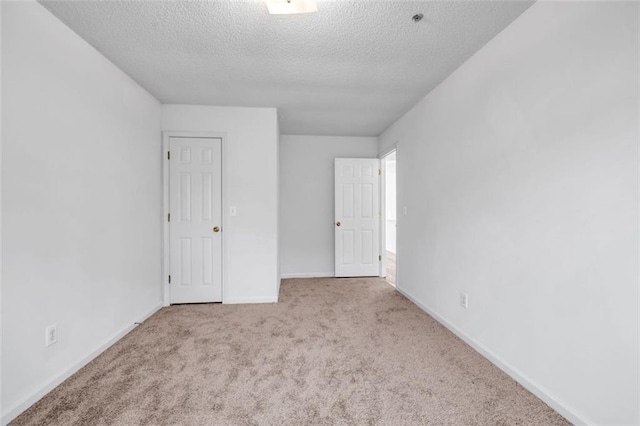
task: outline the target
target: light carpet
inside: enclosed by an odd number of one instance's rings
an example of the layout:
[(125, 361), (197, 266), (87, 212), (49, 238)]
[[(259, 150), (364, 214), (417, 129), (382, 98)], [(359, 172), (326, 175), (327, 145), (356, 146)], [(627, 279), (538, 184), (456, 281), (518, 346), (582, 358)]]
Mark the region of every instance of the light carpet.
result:
[(294, 279), (282, 281), (280, 303), (255, 305), (179, 305), (162, 309), (54, 390), (16, 419), (11, 425), (422, 425), (560, 425), (568, 422), (392, 288), (382, 278), (361, 279)]

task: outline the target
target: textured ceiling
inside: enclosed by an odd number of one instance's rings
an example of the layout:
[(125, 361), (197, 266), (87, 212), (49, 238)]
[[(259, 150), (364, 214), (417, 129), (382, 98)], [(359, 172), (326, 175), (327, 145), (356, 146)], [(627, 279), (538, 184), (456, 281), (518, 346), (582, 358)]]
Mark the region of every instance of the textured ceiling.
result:
[[(41, 2), (72, 29), (164, 103), (200, 104), (230, 106), (269, 106), (278, 108), (281, 132), (285, 134), (348, 135), (377, 136), (532, 4), (524, 1), (417, 2), (397, 1), (318, 1), (318, 13), (299, 15), (269, 15), (264, 1), (66, 1), (54, 0)], [(415, 24), (410, 18), (417, 13), (424, 13), (424, 20)]]

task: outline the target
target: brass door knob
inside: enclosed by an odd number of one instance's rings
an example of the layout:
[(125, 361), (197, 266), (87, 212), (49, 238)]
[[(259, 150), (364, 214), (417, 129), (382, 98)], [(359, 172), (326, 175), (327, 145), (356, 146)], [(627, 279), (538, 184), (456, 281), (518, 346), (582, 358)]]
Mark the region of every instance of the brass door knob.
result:
[(214, 226), (213, 228), (213, 232), (217, 232), (216, 233), (220, 231), (220, 228), (218, 226)]
[(339, 222), (336, 222), (336, 226), (340, 227), (341, 226), (341, 222), (337, 221)]

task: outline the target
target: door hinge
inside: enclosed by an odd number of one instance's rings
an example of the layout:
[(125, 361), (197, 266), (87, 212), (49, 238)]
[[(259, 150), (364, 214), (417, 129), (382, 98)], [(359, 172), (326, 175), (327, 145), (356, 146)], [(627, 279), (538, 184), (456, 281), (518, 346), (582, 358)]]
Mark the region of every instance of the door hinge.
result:
[(168, 275), (168, 283), (171, 284), (171, 275)]
[(377, 174), (381, 175), (381, 169), (378, 170), (379, 173)]
[(379, 261), (381, 261), (381, 255), (379, 255)]
[(168, 213), (168, 222), (170, 222), (170, 213)]
[(170, 160), (170, 151), (168, 151), (167, 155), (167, 159)]

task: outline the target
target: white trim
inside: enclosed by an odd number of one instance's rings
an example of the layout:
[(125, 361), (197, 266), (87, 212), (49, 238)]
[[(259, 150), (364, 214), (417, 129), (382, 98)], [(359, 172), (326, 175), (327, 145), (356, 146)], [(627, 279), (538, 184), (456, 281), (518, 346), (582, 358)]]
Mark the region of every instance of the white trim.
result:
[(162, 132), (162, 177), (163, 185), (162, 208), (163, 215), (161, 219), (163, 236), (162, 245), (162, 294), (163, 306), (170, 306), (170, 290), (168, 280), (170, 270), (169, 241), (169, 227), (167, 218), (169, 211), (169, 161), (168, 157), (169, 147), (169, 133)]
[(169, 223), (166, 218), (169, 213), (169, 160), (166, 155), (169, 150), (169, 140), (171, 137), (200, 138), (217, 138), (221, 139), (222, 162), (222, 196), (221, 205), (222, 213), (221, 217), (222, 257), (222, 303), (234, 303), (225, 301), (227, 277), (226, 259), (227, 253), (227, 245), (225, 228), (227, 213), (227, 194), (226, 185), (228, 181), (226, 173), (226, 153), (227, 133), (223, 132), (204, 132), (182, 131), (162, 131), (162, 169), (163, 191), (163, 218), (162, 216), (163, 230), (162, 261), (162, 282), (163, 306), (170, 306), (170, 289), (168, 281), (168, 276), (170, 275), (169, 238)]
[(302, 278), (320, 278), (335, 277), (335, 272), (314, 272), (308, 273), (304, 273), (289, 273), (281, 274), (281, 279)]
[(396, 239), (395, 268), (395, 287), (399, 289), (401, 281), (400, 279), (401, 273), (400, 262), (401, 258), (400, 251), (401, 253), (400, 244), (401, 240), (400, 235), (400, 230), (403, 214), (401, 213), (399, 208), (400, 194), (399, 187), (400, 189), (401, 173), (400, 175), (401, 168), (398, 144), (397, 142), (392, 149), (396, 151), (396, 233), (395, 231)]
[(386, 162), (383, 156), (379, 158), (379, 167), (381, 171), (379, 187), (380, 197), (379, 195), (380, 203), (380, 216), (379, 214), (380, 221), (379, 248), (381, 259), (380, 264), (379, 277), (384, 278), (386, 275)]
[(143, 322), (163, 307), (161, 303), (142, 316), (132, 324), (117, 332), (103, 344), (80, 360), (65, 371), (51, 380), (30, 396), (17, 403), (2, 416), (1, 423), (4, 426), (13, 420), (47, 394), (85, 366), (135, 328), (137, 323)]
[(398, 287), (398, 229), (397, 229), (399, 220), (398, 209), (398, 193), (397, 166), (398, 162), (397, 155), (397, 143), (379, 156), (381, 173), (380, 192), (381, 208), (380, 231), (380, 249), (381, 255), (380, 272), (379, 277), (386, 277), (386, 164), (385, 157), (386, 157), (395, 152), (396, 154), (396, 254), (396, 271), (394, 287)]
[[(638, 191), (637, 195), (638, 205), (637, 204), (638, 209), (637, 212), (640, 211), (640, 173), (637, 176)], [(640, 96), (637, 100), (638, 112), (637, 117), (638, 129), (638, 134), (640, 134)], [(638, 259), (637, 266), (638, 288), (640, 288), (640, 256)], [(637, 150), (637, 165), (640, 165), (640, 150)], [(638, 21), (640, 21), (640, 8), (639, 6), (637, 16)], [(640, 394), (640, 381), (639, 379), (637, 384), (638, 388), (638, 394)], [(640, 306), (640, 292), (638, 292), (638, 305), (636, 306)], [(638, 329), (638, 342), (640, 342), (640, 326)], [(640, 54), (638, 57), (638, 69), (640, 69)], [(640, 230), (640, 215), (638, 215), (638, 226)], [(640, 43), (640, 31), (638, 34), (638, 43)], [(638, 409), (639, 410), (638, 414), (640, 418), (640, 403)], [(638, 360), (639, 367), (640, 365), (640, 357)], [(640, 241), (636, 243), (640, 245)]]
[(223, 302), (226, 304), (249, 304), (272, 303), (278, 303), (278, 297), (269, 297), (267, 298), (249, 298), (231, 299), (227, 299)]
[(386, 150), (379, 153), (379, 157), (380, 159), (387, 156), (392, 153), (392, 152), (397, 150), (398, 143), (396, 142), (397, 143), (387, 148)]
[(457, 336), (517, 382), (560, 414), (572, 423), (576, 425), (596, 425), (591, 421), (572, 407), (545, 388), (541, 386), (514, 367), (502, 359), (496, 354), (482, 344), (466, 334), (432, 309), (420, 302), (419, 300), (400, 288), (396, 287), (399, 292), (425, 312)]

